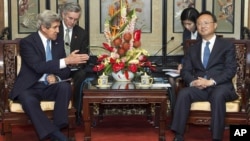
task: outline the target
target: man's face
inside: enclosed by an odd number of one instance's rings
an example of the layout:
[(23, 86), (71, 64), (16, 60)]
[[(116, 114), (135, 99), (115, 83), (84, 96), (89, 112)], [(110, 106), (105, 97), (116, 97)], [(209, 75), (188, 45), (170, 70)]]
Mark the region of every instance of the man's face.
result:
[(44, 33), (45, 37), (46, 37), (51, 40), (55, 40), (57, 37), (58, 32), (59, 34), (59, 28), (60, 24), (59, 20), (58, 22), (56, 21), (51, 23), (51, 27), (50, 28), (46, 28), (46, 27), (42, 25), (42, 32)]
[(69, 12), (62, 14), (63, 20), (66, 26), (71, 29), (72, 28), (73, 28), (78, 21), (80, 17), (80, 12), (76, 13), (78, 12)]
[(204, 14), (205, 15), (201, 15), (197, 20), (197, 29), (199, 33), (202, 37), (206, 39), (210, 39), (214, 34), (215, 31), (217, 27), (217, 23), (214, 22), (212, 17), (210, 15)]

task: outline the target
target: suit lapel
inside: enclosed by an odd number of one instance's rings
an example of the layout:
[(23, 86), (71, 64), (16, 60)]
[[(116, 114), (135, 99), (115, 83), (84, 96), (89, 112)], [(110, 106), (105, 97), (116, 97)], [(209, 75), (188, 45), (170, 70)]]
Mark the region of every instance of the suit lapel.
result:
[(38, 31), (35, 37), (34, 35), (34, 42), (37, 46), (39, 51), (42, 53), (44, 61), (45, 59), (46, 61), (45, 47), (44, 48), (43, 43), (40, 36), (39, 37)]
[(202, 61), (201, 54), (202, 56), (202, 41), (200, 41), (198, 45), (198, 48), (196, 49), (198, 57), (197, 55), (197, 58), (199, 61), (200, 62), (199, 65), (204, 68)]
[(216, 52), (217, 54), (220, 50), (220, 42), (218, 42), (217, 37), (216, 39), (211, 52), (209, 58), (207, 66), (207, 68), (211, 65), (214, 58), (216, 58), (215, 54), (216, 56)]
[(79, 35), (79, 34), (75, 27), (73, 29), (71, 40), (71, 50), (76, 50), (73, 48), (77, 45), (75, 45), (77, 39)]

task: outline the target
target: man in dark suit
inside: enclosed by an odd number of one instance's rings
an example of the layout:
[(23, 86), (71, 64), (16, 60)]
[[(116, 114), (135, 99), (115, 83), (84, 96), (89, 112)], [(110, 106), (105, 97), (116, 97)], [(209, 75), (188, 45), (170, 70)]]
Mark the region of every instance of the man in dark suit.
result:
[[(81, 8), (79, 4), (77, 3), (73, 3), (69, 2), (71, 3), (65, 3), (60, 10), (61, 12), (62, 21), (60, 27), (59, 38), (60, 38), (64, 39), (65, 45), (66, 54), (71, 52), (75, 50), (79, 50), (79, 53), (84, 54), (89, 54), (88, 41), (89, 40), (87, 31), (86, 31), (76, 23), (80, 20), (81, 12)], [(82, 117), (81, 113), (82, 105), (81, 100), (82, 102), (82, 96), (81, 87), (86, 77), (86, 70), (87, 64), (79, 64), (77, 65), (72, 67), (71, 72), (71, 76), (73, 79), (74, 83), (74, 87), (75, 87), (73, 96), (74, 98), (74, 106), (77, 110), (76, 115), (76, 121), (79, 125), (81, 123), (81, 119)], [(69, 30), (68, 35), (67, 34), (67, 30)], [(69, 49), (67, 53), (67, 48)]]
[[(49, 10), (46, 10), (37, 16), (37, 25), (38, 31), (20, 40), (20, 54), (22, 59), (20, 71), (14, 84), (14, 86), (10, 94), (10, 99), (17, 100), (21, 103), (23, 109), (31, 120), (40, 139), (43, 140), (49, 138), (61, 141), (65, 141), (68, 139), (59, 130), (68, 125), (68, 107), (71, 95), (71, 86), (69, 82), (61, 81), (70, 77), (70, 69), (66, 66), (73, 64), (86, 63), (89, 57), (88, 55), (81, 54), (77, 54), (78, 50), (66, 57), (65, 53), (63, 40), (56, 37), (59, 31), (60, 19), (59, 15)], [(55, 101), (53, 123), (48, 119), (45, 113), (41, 110), (40, 103), (43, 100), (51, 100)]]
[(198, 31), (202, 37), (202, 40), (190, 47), (184, 57), (184, 62), (183, 67), (181, 71), (181, 75), (184, 80), (189, 86), (181, 90), (177, 96), (177, 100), (174, 109), (174, 113), (171, 128), (175, 133), (174, 141), (183, 141), (184, 139), (185, 126), (189, 115), (190, 107), (192, 102), (201, 101), (209, 101), (211, 105), (211, 114), (212, 118), (211, 123), (211, 129), (212, 133), (213, 141), (219, 141), (223, 140), (224, 124), (226, 109), (225, 104), (227, 101), (231, 101), (237, 99), (238, 97), (235, 91), (232, 83), (232, 79), (235, 75), (237, 66), (235, 48), (233, 44), (225, 39), (216, 37), (215, 32), (217, 25), (217, 21), (215, 16), (211, 12), (205, 11), (198, 16), (197, 22), (197, 27)]

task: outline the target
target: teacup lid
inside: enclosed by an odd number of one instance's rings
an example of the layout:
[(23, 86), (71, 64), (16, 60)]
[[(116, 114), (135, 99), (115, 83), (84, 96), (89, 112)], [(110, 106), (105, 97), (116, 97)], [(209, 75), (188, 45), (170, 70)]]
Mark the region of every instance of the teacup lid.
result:
[(149, 77), (146, 72), (145, 72), (143, 76), (144, 77)]
[(103, 74), (98, 77), (107, 77), (109, 76), (105, 75), (104, 71)]

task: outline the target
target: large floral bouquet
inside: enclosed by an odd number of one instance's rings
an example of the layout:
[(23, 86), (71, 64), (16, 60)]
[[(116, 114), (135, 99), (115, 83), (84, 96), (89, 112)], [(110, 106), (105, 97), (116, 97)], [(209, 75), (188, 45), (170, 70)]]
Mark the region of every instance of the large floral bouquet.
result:
[(147, 56), (149, 55), (147, 51), (141, 48), (141, 30), (134, 30), (137, 17), (136, 16), (135, 10), (128, 11), (128, 4), (120, 0), (120, 7), (117, 9), (112, 6), (109, 7), (109, 18), (105, 20), (104, 29), (104, 35), (107, 41), (103, 43), (103, 47), (111, 53), (107, 54), (102, 54), (98, 56), (98, 64), (94, 66), (93, 70), (97, 72), (103, 72), (107, 75), (113, 72), (117, 73), (118, 71), (122, 71), (128, 78), (128, 70), (134, 73), (139, 72), (145, 70), (142, 68), (150, 68), (151, 70), (155, 70), (155, 68), (148, 59)]

